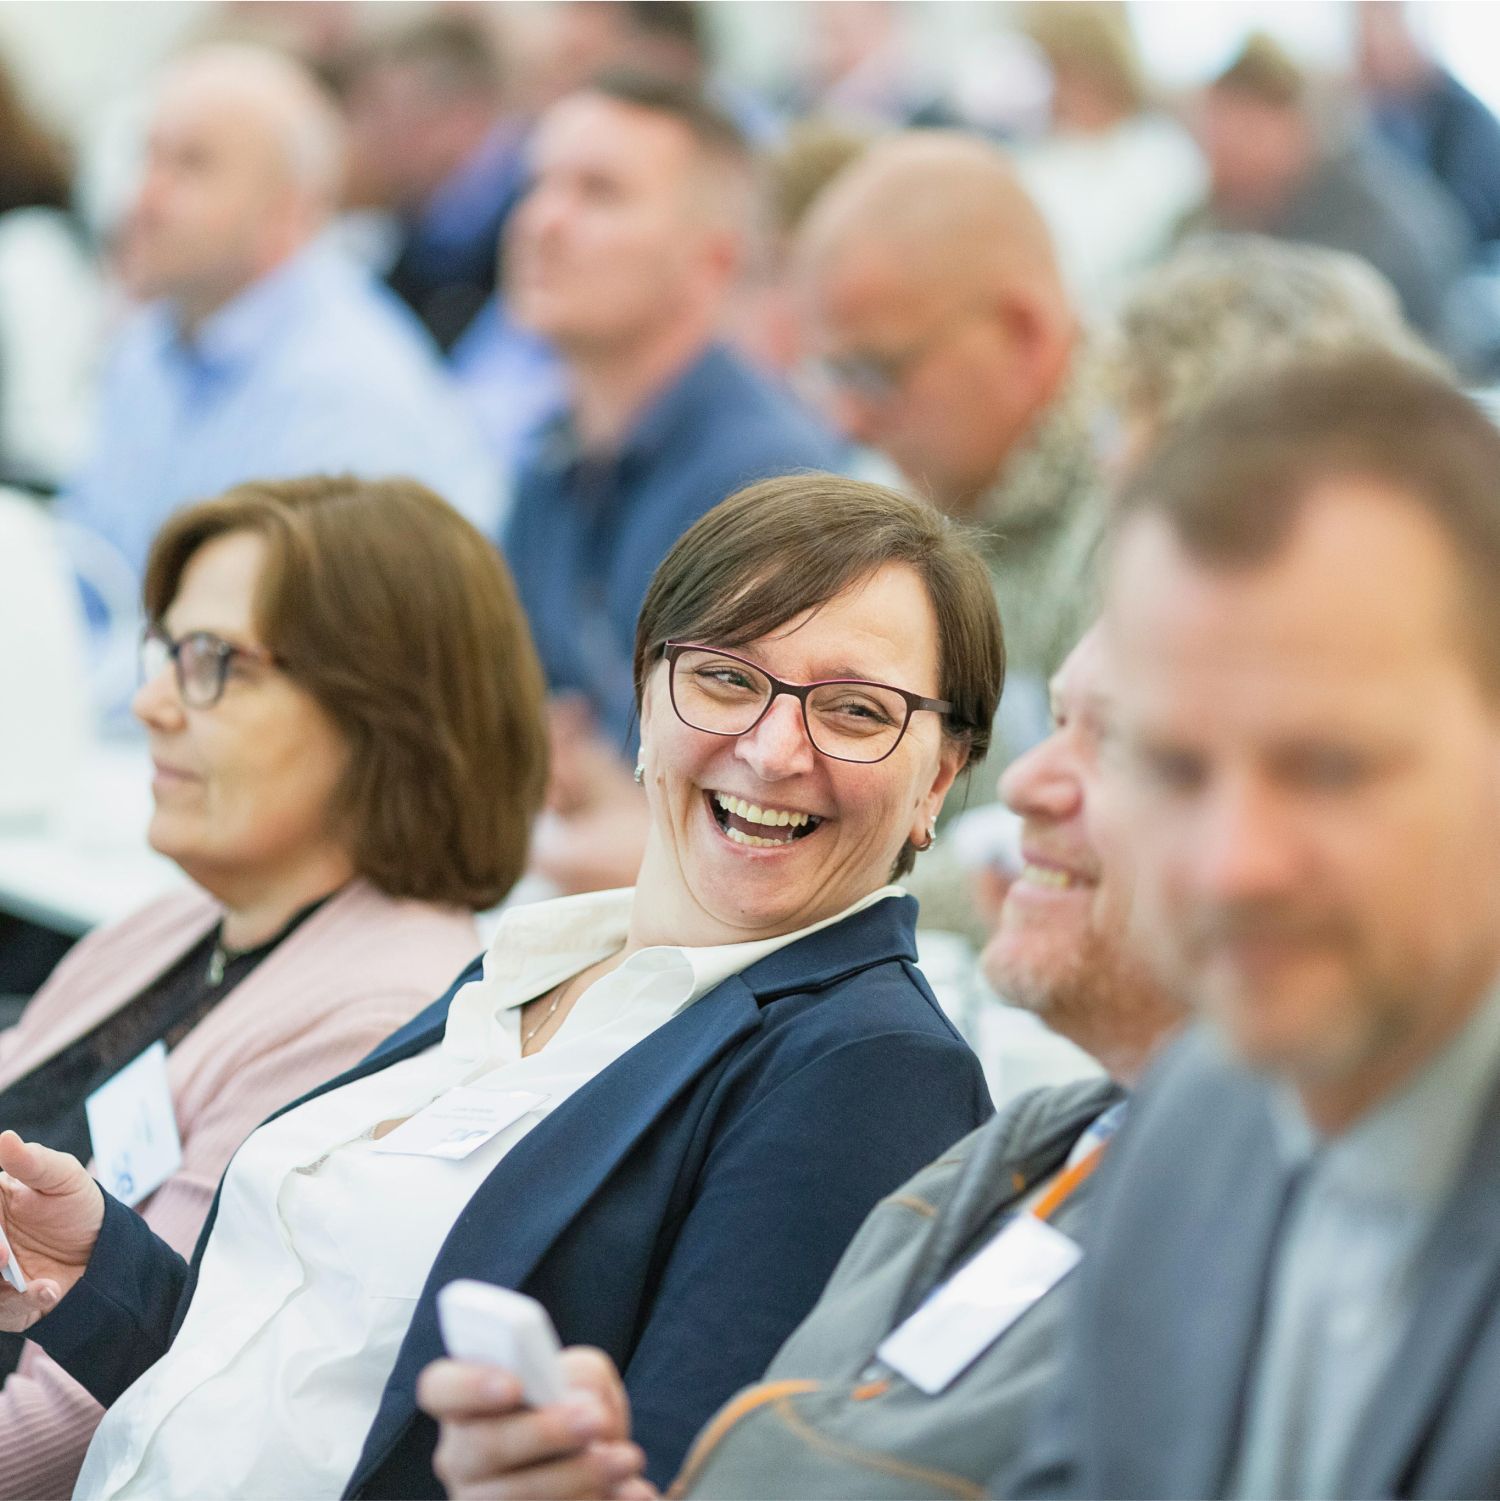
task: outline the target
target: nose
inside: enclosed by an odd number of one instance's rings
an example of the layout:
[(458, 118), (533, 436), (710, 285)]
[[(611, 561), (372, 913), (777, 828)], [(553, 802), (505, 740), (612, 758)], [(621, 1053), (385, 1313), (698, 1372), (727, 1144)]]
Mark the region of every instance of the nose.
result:
[(1012, 762), (1000, 778), (998, 790), (1003, 801), (1020, 817), (1062, 822), (1081, 811), (1083, 800), (1082, 783), (1076, 758), (1068, 749), (1065, 730), (1056, 730), (1044, 740)]
[(813, 768), (817, 754), (808, 737), (800, 703), (789, 694), (780, 694), (775, 698), (764, 716), (754, 729), (737, 737), (734, 752), (762, 781), (776, 781), (808, 772)]
[(168, 732), (181, 728), (187, 718), (177, 685), (174, 666), (168, 661), (157, 673), (143, 681), (132, 698), (131, 707), (132, 713), (145, 727), (163, 732)]
[(832, 421), (850, 441), (865, 446), (877, 444), (882, 427), (881, 404), (844, 389), (836, 389), (829, 400)]
[(1295, 842), (1275, 792), (1245, 775), (1223, 783), (1209, 798), (1191, 834), (1190, 851), (1196, 883), (1202, 896), (1221, 903), (1253, 901), (1282, 895), (1295, 882), (1297, 861)]

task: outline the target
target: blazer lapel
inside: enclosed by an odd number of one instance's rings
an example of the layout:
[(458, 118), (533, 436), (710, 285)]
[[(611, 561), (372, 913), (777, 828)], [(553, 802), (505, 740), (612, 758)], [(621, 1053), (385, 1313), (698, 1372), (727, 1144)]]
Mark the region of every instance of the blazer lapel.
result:
[[(475, 1276), (504, 1286), (519, 1287), (644, 1133), (705, 1070), (758, 1025), (757, 1001), (741, 977), (733, 977), (656, 1031), (570, 1097), (512, 1149), (478, 1189), (447, 1237), (425, 1284), (349, 1488), (355, 1493), (386, 1457), (415, 1412), (412, 1395), (419, 1370), (443, 1353), (435, 1306), (435, 1292), (456, 1276)], [(507, 1226), (503, 1237), (493, 1234), (497, 1222)], [(545, 1194), (533, 1192), (538, 1181), (548, 1184)]]
[[(425, 1284), (348, 1490), (354, 1495), (391, 1452), (415, 1413), (413, 1390), (420, 1370), (443, 1353), (435, 1306), (435, 1292), (456, 1276), (474, 1276), (509, 1287), (520, 1287), (641, 1137), (694, 1082), (740, 1041), (758, 1028), (760, 1006), (779, 995), (814, 989), (860, 969), (898, 957), (914, 958), (915, 901), (904, 898), (881, 901), (850, 919), (779, 950), (720, 985), (643, 1040), (572, 1095), (509, 1152), (470, 1200), (444, 1243)], [(397, 1059), (381, 1050), (360, 1067), (366, 1072)], [(504, 1237), (493, 1234), (496, 1223), (507, 1226)], [(549, 1185), (543, 1195), (533, 1191), (539, 1181)]]
[(1441, 1416), (1444, 1402), (1476, 1337), (1491, 1318), (1500, 1289), (1500, 1094), (1499, 1089), (1491, 1097), (1479, 1134), (1453, 1199), (1441, 1215), (1423, 1263), (1423, 1280), (1407, 1331), (1361, 1425), (1346, 1489), (1353, 1495), (1402, 1495), (1413, 1491), (1411, 1468)]

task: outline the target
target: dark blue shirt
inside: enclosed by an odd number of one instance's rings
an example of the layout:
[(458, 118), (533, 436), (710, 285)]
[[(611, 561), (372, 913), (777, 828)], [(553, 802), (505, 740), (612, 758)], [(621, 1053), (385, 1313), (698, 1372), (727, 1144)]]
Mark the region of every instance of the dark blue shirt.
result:
[(1384, 138), (1408, 159), (1431, 172), (1457, 199), (1470, 220), (1476, 238), (1482, 242), (1500, 240), (1500, 120), (1452, 75), (1438, 70), (1427, 88), (1408, 95), (1377, 98), (1373, 116)]
[(839, 445), (782, 390), (722, 346), (713, 345), (652, 403), (619, 450), (608, 455), (583, 454), (566, 416), (546, 426), (519, 471), (505, 546), (552, 690), (580, 692), (588, 699), (606, 736), (625, 748), (633, 723), (632, 656), (635, 622), (652, 574), (681, 533), (719, 501), (753, 481), (791, 472), (837, 468), (843, 455)]

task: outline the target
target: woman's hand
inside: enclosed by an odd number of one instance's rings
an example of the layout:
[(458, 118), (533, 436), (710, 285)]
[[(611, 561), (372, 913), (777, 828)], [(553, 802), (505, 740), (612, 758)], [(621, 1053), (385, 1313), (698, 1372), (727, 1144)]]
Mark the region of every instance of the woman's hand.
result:
[(76, 1158), (21, 1139), (13, 1130), (0, 1133), (0, 1266), (13, 1251), (29, 1286), (19, 1295), (8, 1282), (0, 1281), (0, 1330), (23, 1332), (50, 1311), (84, 1274), (103, 1220), (103, 1193)]
[(513, 1498), (548, 1501), (558, 1498), (608, 1498), (612, 1501), (646, 1501), (658, 1493), (641, 1477), (644, 1453), (629, 1441), (630, 1421), (626, 1393), (611, 1360), (600, 1351), (575, 1347), (561, 1356), (571, 1394), (565, 1401), (536, 1409), (523, 1406), (519, 1381), (497, 1366), (442, 1359), (422, 1372), (417, 1385), (417, 1404), (440, 1423), (440, 1439), (434, 1457), (434, 1469), (453, 1501)]

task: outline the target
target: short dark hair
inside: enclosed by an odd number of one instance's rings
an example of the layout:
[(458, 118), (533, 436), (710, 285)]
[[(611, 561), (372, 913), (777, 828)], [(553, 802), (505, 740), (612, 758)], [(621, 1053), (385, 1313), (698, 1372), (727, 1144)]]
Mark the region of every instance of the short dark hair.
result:
[(175, 513), (157, 535), (147, 563), (143, 602), (148, 619), (159, 619), (171, 605), (191, 558), (205, 543), (233, 532), (252, 532), (268, 550), (255, 601), (256, 630), (287, 673), (327, 711), (349, 747), (349, 763), (330, 812), (358, 873), (386, 894), (483, 910), (505, 896), (525, 868), (530, 824), (542, 805), (547, 763), (543, 676), (512, 581), (492, 544), (436, 494), (411, 479), (367, 480), (346, 476), (249, 482)]
[(603, 70), (582, 86), (581, 92), (595, 93), (629, 106), (672, 118), (686, 131), (706, 157), (749, 167), (755, 158), (749, 140), (734, 119), (695, 86), (672, 77), (634, 68), (616, 67)]
[[(669, 639), (699, 640), (728, 648), (747, 644), (826, 602), (890, 563), (905, 564), (915, 570), (925, 584), (938, 624), (940, 696), (954, 706), (944, 718), (944, 733), (966, 747), (965, 766), (975, 765), (986, 755), (1004, 678), (1005, 655), (1000, 619), (987, 569), (960, 527), (932, 506), (889, 489), (827, 473), (807, 473), (770, 479), (741, 490), (709, 511), (680, 538), (657, 569), (638, 618), (634, 654), (636, 700), (639, 708), (647, 678)], [(908, 843), (894, 873), (903, 875), (912, 867), (915, 851)]]
[(1211, 566), (1251, 567), (1270, 561), (1286, 546), (1309, 499), (1322, 486), (1342, 480), (1371, 480), (1412, 502), (1449, 541), (1462, 582), (1462, 623), (1483, 684), (1500, 697), (1500, 430), (1480, 407), (1447, 379), (1429, 369), (1392, 356), (1362, 352), (1290, 364), (1274, 374), (1228, 387), (1204, 409), (1172, 428), (1118, 495), (1112, 525), (1115, 538), (1143, 515), (1161, 516), (1188, 555)]

